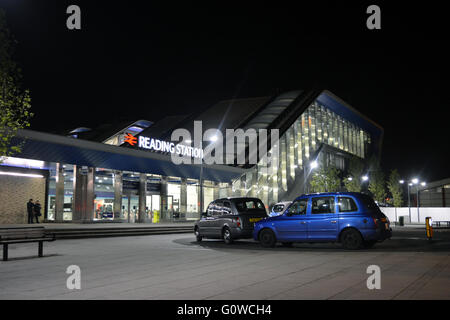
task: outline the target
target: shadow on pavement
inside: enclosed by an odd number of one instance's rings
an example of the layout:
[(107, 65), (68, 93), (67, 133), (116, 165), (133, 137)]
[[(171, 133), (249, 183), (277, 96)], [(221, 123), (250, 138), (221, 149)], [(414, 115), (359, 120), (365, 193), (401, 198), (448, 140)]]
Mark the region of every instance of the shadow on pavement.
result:
[(45, 254), (47, 255), (43, 255), (43, 257), (38, 257), (37, 255), (25, 256), (13, 257), (9, 256), (7, 261), (0, 260), (0, 262), (2, 262), (7, 263), (11, 261), (24, 260), (35, 259), (50, 258), (48, 257), (62, 256), (62, 254)]
[(420, 238), (396, 238), (377, 243), (372, 249), (349, 250), (343, 249), (340, 243), (294, 243), (292, 247), (284, 247), (279, 242), (275, 248), (263, 248), (258, 242), (251, 240), (238, 240), (229, 245), (220, 240), (210, 239), (204, 239), (200, 242), (195, 241), (194, 235), (190, 237), (185, 237), (174, 240), (175, 243), (193, 247), (198, 247), (219, 250), (247, 250), (270, 251), (308, 252), (428, 252), (450, 252), (450, 239), (436, 239), (429, 241), (426, 237)]

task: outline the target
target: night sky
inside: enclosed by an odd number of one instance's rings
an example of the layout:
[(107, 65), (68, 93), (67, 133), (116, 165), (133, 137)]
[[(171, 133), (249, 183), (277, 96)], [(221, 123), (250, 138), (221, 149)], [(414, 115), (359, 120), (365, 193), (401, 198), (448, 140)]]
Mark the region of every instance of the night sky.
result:
[[(18, 42), (16, 60), (23, 68), (25, 84), (32, 92), (33, 111), (37, 114), (32, 121), (32, 130), (60, 133), (81, 126), (93, 127), (121, 119), (133, 120), (144, 119), (155, 121), (167, 115), (185, 114), (205, 109), (223, 99), (265, 96), (294, 89), (328, 89), (385, 128), (382, 159), (382, 166), (387, 173), (395, 167), (406, 180), (415, 176), (426, 182), (450, 177), (448, 132), (449, 122), (448, 75), (449, 67), (448, 31), (444, 7), (426, 1), (420, 6), (412, 6), (411, 2), (397, 3), (396, 7), (385, 2), (313, 1), (277, 2), (277, 7), (259, 2), (212, 1), (193, 5), (162, 1), (157, 5), (143, 5), (152, 1), (100, 1), (0, 0), (0, 7), (5, 10), (10, 28)], [(82, 31), (71, 31), (66, 28), (66, 7), (71, 4), (80, 5), (82, 13)], [(382, 30), (366, 29), (366, 7), (371, 4), (379, 4), (382, 14)]]

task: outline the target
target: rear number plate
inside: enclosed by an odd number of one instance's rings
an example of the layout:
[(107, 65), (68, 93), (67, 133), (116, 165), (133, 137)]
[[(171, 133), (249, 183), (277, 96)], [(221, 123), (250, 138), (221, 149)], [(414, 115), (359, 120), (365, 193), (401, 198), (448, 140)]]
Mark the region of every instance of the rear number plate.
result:
[(249, 221), (252, 222), (256, 222), (261, 220), (263, 218), (250, 218)]

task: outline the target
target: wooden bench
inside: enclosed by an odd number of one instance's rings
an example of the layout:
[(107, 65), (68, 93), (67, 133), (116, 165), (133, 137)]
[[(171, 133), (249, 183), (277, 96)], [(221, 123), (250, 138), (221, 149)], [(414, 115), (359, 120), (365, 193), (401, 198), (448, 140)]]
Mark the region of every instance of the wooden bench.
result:
[(45, 227), (23, 227), (8, 226), (6, 227), (0, 227), (0, 244), (3, 244), (3, 262), (8, 260), (8, 244), (23, 243), (38, 242), (38, 256), (41, 257), (43, 256), (43, 241), (55, 241), (55, 235), (50, 237), (45, 235)]

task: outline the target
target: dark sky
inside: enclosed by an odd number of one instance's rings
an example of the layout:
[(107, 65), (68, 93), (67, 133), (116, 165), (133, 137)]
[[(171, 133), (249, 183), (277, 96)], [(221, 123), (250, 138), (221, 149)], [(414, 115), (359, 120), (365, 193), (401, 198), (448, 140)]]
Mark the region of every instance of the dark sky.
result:
[[(427, 1), (416, 7), (410, 2), (395, 1), (396, 5), (382, 2), (314, 1), (276, 2), (276, 6), (255, 2), (211, 1), (194, 5), (163, 1), (151, 6), (146, 3), (155, 1), (126, 1), (0, 0), (0, 6), (6, 11), (9, 25), (18, 42), (16, 60), (23, 66), (26, 86), (31, 89), (35, 115), (31, 129), (50, 132), (60, 132), (80, 126), (94, 127), (120, 118), (157, 120), (167, 115), (183, 114), (204, 109), (225, 98), (264, 96), (293, 89), (328, 89), (385, 128), (382, 164), (386, 172), (396, 167), (405, 179), (415, 176), (427, 181), (450, 177), (450, 168), (447, 164), (449, 127), (448, 73), (449, 69), (448, 31), (445, 7)], [(71, 4), (80, 5), (82, 12), (82, 31), (69, 31), (66, 27), (66, 7)], [(379, 4), (382, 12), (382, 29), (373, 31), (366, 28), (366, 7), (371, 4)]]

